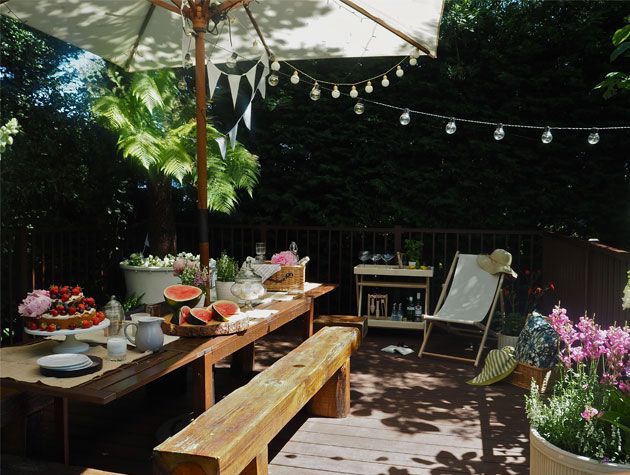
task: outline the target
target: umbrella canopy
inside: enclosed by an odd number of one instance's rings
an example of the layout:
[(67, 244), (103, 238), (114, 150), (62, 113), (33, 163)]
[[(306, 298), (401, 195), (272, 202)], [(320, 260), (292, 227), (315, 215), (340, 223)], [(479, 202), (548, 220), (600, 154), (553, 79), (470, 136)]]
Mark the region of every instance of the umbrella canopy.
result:
[[(413, 43), (425, 54), (436, 56), (439, 25), (444, 0), (358, 0), (343, 2), (339, 0), (264, 0), (250, 3), (249, 7), (271, 49), (278, 58), (289, 60), (376, 56), (403, 56), (409, 54)], [(103, 58), (129, 71), (137, 71), (181, 66), (182, 36), (182, 20), (177, 6), (169, 0), (157, 1), (139, 0), (7, 0), (0, 8), (3, 14), (16, 18), (30, 26)], [(210, 59), (216, 64), (223, 63), (234, 50), (241, 55), (255, 55), (262, 45), (252, 46), (256, 34), (244, 9), (236, 5), (229, 11), (230, 25), (225, 20), (216, 26), (217, 35), (206, 35)]]
[(206, 141), (206, 60), (221, 64), (236, 51), (241, 55), (259, 54), (263, 46), (280, 59), (290, 60), (328, 58), (408, 55), (413, 47), (435, 58), (440, 21), (444, 0), (259, 0), (224, 0), (218, 4), (212, 4), (211, 0), (0, 0), (0, 12), (43, 32), (97, 55), (129, 71), (138, 71), (182, 66), (183, 46), (187, 37), (183, 35), (184, 17), (194, 31), (197, 116), (197, 177), (201, 266), (206, 267), (209, 261)]

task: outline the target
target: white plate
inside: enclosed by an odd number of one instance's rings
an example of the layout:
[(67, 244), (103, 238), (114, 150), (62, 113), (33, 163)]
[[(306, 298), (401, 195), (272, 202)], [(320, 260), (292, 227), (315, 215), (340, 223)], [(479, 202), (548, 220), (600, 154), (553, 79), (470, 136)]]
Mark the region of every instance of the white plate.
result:
[(39, 358), (37, 362), (39, 366), (49, 369), (61, 369), (76, 366), (82, 364), (91, 363), (91, 361), (86, 355), (82, 354), (60, 353), (61, 354), (50, 355)]
[(60, 371), (75, 371), (83, 369), (90, 367), (93, 363), (91, 360), (84, 363), (67, 367), (57, 368), (55, 368), (55, 370)]

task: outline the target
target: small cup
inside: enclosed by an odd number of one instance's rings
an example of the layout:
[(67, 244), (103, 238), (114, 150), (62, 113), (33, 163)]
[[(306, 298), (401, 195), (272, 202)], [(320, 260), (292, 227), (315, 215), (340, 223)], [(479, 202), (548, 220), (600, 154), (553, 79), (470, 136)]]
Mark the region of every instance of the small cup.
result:
[(412, 261), (409, 261), (408, 264), (408, 268), (411, 269), (415, 269), (416, 267), (416, 262)]
[(127, 351), (127, 339), (123, 336), (116, 335), (108, 338), (107, 343), (108, 358), (112, 361), (122, 361), (125, 359)]

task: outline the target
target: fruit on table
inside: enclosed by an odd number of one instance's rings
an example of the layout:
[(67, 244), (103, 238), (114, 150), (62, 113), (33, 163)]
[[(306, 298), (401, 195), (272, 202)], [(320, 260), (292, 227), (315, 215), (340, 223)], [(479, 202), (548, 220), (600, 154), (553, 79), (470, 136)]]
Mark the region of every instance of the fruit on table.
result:
[(171, 323), (177, 325), (182, 325), (187, 323), (188, 319), (191, 309), (188, 305), (184, 305), (178, 311), (174, 312), (171, 319)]
[(166, 301), (174, 310), (174, 315), (179, 313), (179, 309), (184, 306), (194, 307), (199, 301), (203, 293), (203, 291), (199, 288), (194, 286), (179, 284), (175, 284), (166, 288), (163, 293)]
[(229, 317), (236, 314), (239, 310), (239, 306), (235, 303), (231, 301), (225, 300), (221, 300), (214, 302), (211, 306), (213, 310), (213, 319), (224, 322), (228, 321)]
[(208, 323), (212, 318), (214, 312), (206, 308), (192, 308), (187, 319), (188, 323), (195, 325), (204, 325)]

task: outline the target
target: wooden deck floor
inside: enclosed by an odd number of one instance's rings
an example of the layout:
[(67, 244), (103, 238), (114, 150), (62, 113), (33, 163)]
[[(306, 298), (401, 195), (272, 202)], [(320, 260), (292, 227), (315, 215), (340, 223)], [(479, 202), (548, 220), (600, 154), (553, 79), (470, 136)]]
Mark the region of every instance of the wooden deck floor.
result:
[[(395, 356), (381, 352), (380, 348), (392, 344), (405, 343), (417, 351), (420, 333), (372, 332), (352, 359), (352, 414), (346, 419), (309, 418), (306, 414), (299, 414), (274, 441), (270, 449), (270, 473), (277, 475), (342, 473), (347, 474), (431, 474), (435, 475), (455, 473), (482, 474), (509, 474), (528, 473), (528, 430), (523, 407), (523, 391), (506, 384), (477, 388), (465, 384), (475, 373), (472, 365), (429, 358), (418, 359), (416, 355)], [(173, 429), (185, 422), (191, 406), (184, 373), (148, 390), (141, 390), (105, 407), (71, 404), (71, 464), (131, 474), (151, 474), (151, 449)], [(261, 370), (298, 344), (295, 338), (272, 334), (257, 347), (257, 369)], [(30, 456), (49, 457), (54, 443), (50, 422), (53, 414), (43, 413), (40, 436), (28, 446)], [(243, 382), (233, 379), (224, 364), (217, 369), (219, 398)], [(467, 348), (467, 341), (444, 336), (437, 340), (452, 347)], [(2, 473), (12, 473), (5, 466)]]

